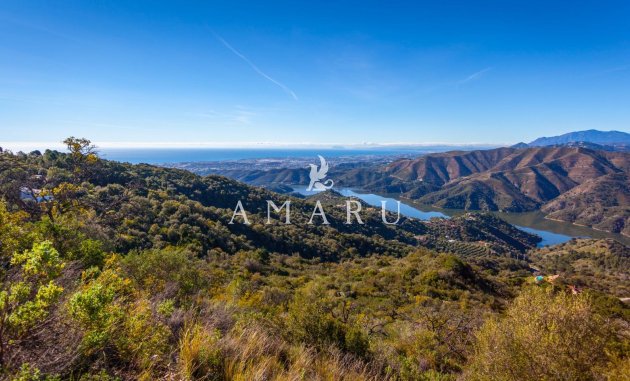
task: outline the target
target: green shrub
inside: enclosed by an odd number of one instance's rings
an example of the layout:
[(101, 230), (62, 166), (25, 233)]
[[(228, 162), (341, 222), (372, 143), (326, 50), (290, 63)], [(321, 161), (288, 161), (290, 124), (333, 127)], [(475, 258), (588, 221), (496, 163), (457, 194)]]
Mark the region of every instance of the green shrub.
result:
[(25, 335), (38, 323), (44, 320), (49, 314), (50, 310), (61, 295), (63, 288), (54, 281), (60, 274), (65, 265), (60, 258), (59, 253), (52, 246), (50, 242), (35, 243), (31, 250), (27, 250), (21, 253), (14, 253), (9, 263), (17, 268), (16, 277), (2, 281), (0, 289), (0, 366), (5, 365), (5, 356), (10, 346), (14, 344), (16, 339)]
[(21, 366), (17, 374), (16, 374), (10, 379), (13, 381), (58, 381), (60, 380), (59, 376), (54, 375), (54, 376), (42, 374), (38, 368), (32, 366), (28, 363), (21, 364)]

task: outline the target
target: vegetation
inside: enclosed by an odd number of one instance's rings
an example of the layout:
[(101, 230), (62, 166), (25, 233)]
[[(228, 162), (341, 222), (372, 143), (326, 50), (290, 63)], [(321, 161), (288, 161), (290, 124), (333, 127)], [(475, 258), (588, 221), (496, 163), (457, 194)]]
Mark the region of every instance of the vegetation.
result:
[[(606, 269), (616, 269), (615, 286), (597, 288), (586, 281), (582, 287), (590, 290), (574, 296), (563, 283), (534, 282), (530, 266), (550, 275), (563, 261), (553, 259), (569, 249), (530, 252), (531, 262), (523, 255), (536, 241), (491, 216), (467, 215), (448, 223), (437, 220), (427, 224), (405, 218), (396, 228), (380, 223), (380, 211), (366, 208), (365, 225), (345, 225), (345, 212), (333, 207), (326, 210), (331, 225), (306, 224), (313, 209), (313, 200), (292, 199), (292, 225), (285, 224), (277, 212), (266, 225), (268, 198), (280, 206), (284, 196), (216, 176), (200, 177), (184, 171), (101, 160), (88, 140), (71, 138), (66, 141), (71, 153), (0, 153), (0, 161), (0, 378), (18, 380), (277, 380), (298, 379), (357, 380), (554, 379), (581, 380), (618, 379), (628, 371), (628, 307), (617, 299), (628, 287), (626, 246), (597, 246), (605, 259), (589, 259), (593, 250), (585, 247), (560, 270), (575, 277), (584, 269), (574, 263), (587, 259)], [(241, 199), (253, 224), (229, 224), (236, 201)]]
[(504, 319), (489, 319), (477, 334), (478, 338), (469, 371), (469, 379), (474, 380), (503, 380), (507, 374), (511, 379), (528, 380), (542, 379), (567, 380), (581, 380), (596, 379), (609, 365), (610, 359), (618, 355), (622, 349), (614, 347), (609, 339), (615, 333), (610, 323), (593, 312), (588, 296), (582, 295), (576, 297), (565, 293), (552, 293), (550, 289), (533, 289), (517, 298), (507, 310)]
[(530, 257), (545, 274), (563, 274), (553, 282), (558, 285), (573, 286), (595, 290), (622, 298), (630, 295), (630, 284), (628, 280), (628, 270), (630, 266), (630, 250), (622, 244), (611, 239), (594, 240), (586, 239), (578, 239), (550, 248), (540, 248), (530, 253)]

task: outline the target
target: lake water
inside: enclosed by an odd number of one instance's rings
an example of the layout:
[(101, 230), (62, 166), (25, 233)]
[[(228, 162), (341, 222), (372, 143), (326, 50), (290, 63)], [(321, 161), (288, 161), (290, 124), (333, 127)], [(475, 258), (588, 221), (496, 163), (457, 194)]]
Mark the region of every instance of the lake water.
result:
[[(581, 237), (604, 238), (614, 238), (626, 244), (630, 243), (628, 239), (620, 235), (597, 231), (563, 222), (546, 220), (540, 212), (522, 213), (503, 213), (495, 212), (494, 214), (526, 232), (540, 236), (543, 240), (537, 245), (540, 247), (559, 244), (566, 242), (573, 238)], [(434, 217), (448, 218), (466, 212), (462, 210), (440, 209), (407, 201), (401, 201), (400, 208), (401, 215), (422, 220), (428, 220)], [(347, 188), (342, 188), (335, 190), (345, 196), (358, 198), (370, 205), (380, 208), (385, 200), (385, 209), (392, 212), (397, 213), (397, 199), (380, 195), (362, 192)], [(307, 192), (305, 186), (295, 186), (294, 191), (307, 196), (315, 194), (315, 192)]]

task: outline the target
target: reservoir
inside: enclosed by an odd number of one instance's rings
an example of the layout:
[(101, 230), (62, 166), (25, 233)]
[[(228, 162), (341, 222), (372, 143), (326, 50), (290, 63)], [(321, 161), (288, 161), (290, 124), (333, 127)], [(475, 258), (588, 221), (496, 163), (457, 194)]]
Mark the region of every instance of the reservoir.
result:
[[(539, 247), (560, 244), (568, 241), (573, 238), (612, 238), (630, 246), (630, 238), (617, 234), (598, 231), (587, 227), (577, 226), (569, 223), (545, 219), (543, 214), (538, 212), (514, 213), (492, 212), (492, 213), (526, 232), (540, 236), (542, 240), (538, 245)], [(348, 188), (341, 188), (336, 191), (347, 197), (355, 197), (372, 206), (381, 207), (381, 202), (386, 200), (385, 209), (392, 212), (397, 213), (397, 201), (401, 201), (400, 214), (404, 216), (421, 220), (428, 220), (435, 217), (440, 218), (446, 218), (467, 212), (463, 210), (434, 208), (428, 205), (419, 204), (407, 199), (398, 199)], [(294, 191), (306, 196), (314, 195), (316, 191), (306, 191), (306, 186), (293, 186)]]

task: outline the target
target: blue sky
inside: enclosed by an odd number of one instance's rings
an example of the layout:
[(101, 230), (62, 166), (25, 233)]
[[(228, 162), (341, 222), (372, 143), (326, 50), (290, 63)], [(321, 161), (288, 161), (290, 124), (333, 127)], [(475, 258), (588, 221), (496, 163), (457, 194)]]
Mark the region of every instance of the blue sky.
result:
[(88, 137), (97, 143), (128, 144), (191, 144), (244, 145), (254, 143), (511, 143), (583, 129), (630, 131), (630, 3), (626, 1), (587, 1), (573, 2), (533, 1), (336, 1), (264, 1), (195, 2), (129, 1), (62, 1), (3, 0), (0, 4), (0, 142), (56, 142), (70, 135)]

